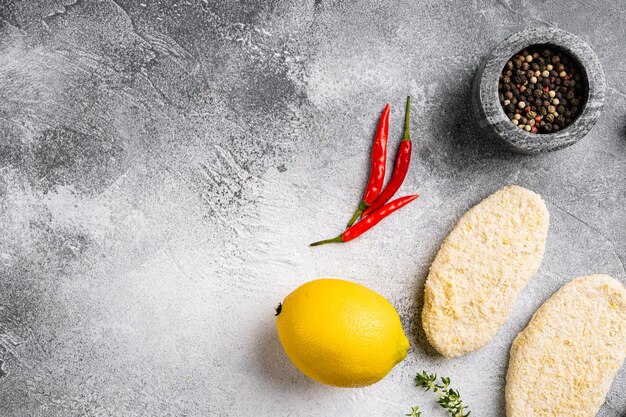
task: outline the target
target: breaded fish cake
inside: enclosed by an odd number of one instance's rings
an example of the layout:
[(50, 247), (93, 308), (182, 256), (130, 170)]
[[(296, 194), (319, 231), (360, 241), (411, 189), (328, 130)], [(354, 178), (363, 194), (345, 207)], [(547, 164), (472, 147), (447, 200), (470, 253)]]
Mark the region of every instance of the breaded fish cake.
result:
[(611, 385), (626, 356), (626, 287), (608, 275), (592, 275), (575, 279), (561, 288), (539, 308), (526, 328), (516, 338), (511, 349), (505, 396), (506, 396), (506, 417), (594, 417), (604, 402)]
[(422, 315), (423, 326), (430, 344), (444, 356), (455, 357), (479, 349), (488, 343), (507, 319), (519, 294), (538, 269), (543, 257), (549, 222), (549, 213), (542, 199), (538, 194), (518, 186), (507, 186), (491, 195), (464, 214), (442, 245), (432, 265), (425, 285), (424, 304)]

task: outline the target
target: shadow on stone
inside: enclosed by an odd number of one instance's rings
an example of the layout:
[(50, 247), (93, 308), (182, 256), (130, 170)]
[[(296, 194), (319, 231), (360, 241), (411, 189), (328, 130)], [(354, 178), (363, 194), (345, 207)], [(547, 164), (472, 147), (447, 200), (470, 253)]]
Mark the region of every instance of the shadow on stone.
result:
[(303, 374), (293, 365), (285, 353), (278, 337), (276, 328), (274, 323), (270, 323), (264, 322), (260, 328), (257, 343), (257, 351), (258, 361), (263, 375), (266, 375), (271, 382), (270, 383), (281, 390), (296, 391), (304, 391), (312, 389), (320, 385)]
[(440, 102), (433, 111), (434, 116), (430, 128), (435, 135), (436, 143), (431, 143), (432, 158), (440, 159), (433, 162), (435, 170), (440, 163), (455, 168), (459, 174), (470, 172), (477, 166), (481, 166), (490, 161), (495, 160), (503, 162), (520, 160), (526, 156), (517, 154), (507, 149), (495, 138), (480, 126), (472, 108), (472, 84), (475, 73), (463, 74), (462, 79), (458, 82), (451, 83), (442, 89)]
[(414, 293), (414, 300), (411, 306), (412, 318), (410, 322), (410, 337), (413, 342), (412, 345), (419, 349), (430, 358), (436, 359), (442, 356), (428, 343), (422, 323), (422, 311), (424, 303), (424, 286), (427, 278), (430, 265), (434, 259), (436, 252), (431, 257), (430, 261), (426, 267), (418, 273)]

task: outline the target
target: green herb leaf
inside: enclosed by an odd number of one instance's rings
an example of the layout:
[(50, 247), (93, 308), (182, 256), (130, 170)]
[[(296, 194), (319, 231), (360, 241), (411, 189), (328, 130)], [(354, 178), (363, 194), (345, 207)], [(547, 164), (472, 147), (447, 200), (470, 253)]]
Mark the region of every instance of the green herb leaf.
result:
[[(423, 388), (426, 392), (431, 390), (440, 396), (437, 402), (440, 406), (448, 411), (451, 417), (468, 417), (471, 413), (463, 403), (459, 391), (450, 388), (451, 380), (449, 377), (442, 377), (439, 379), (440, 383), (438, 383), (438, 379), (436, 374), (429, 374), (424, 371), (416, 375), (416, 386)], [(413, 416), (413, 414), (407, 414), (407, 416)], [(412, 411), (417, 412), (413, 407)]]
[(413, 406), (412, 408), (411, 406), (411, 411), (409, 414), (405, 414), (405, 416), (412, 417), (419, 417), (423, 414), (422, 413), (419, 408), (419, 406)]

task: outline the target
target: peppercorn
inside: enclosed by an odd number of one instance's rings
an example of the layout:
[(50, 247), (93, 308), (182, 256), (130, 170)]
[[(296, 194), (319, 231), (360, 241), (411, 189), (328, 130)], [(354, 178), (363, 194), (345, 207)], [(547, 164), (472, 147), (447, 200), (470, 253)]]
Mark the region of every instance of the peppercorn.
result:
[[(498, 97), (507, 117), (515, 123), (519, 128), (532, 133), (551, 133), (563, 128), (573, 121), (579, 113), (580, 104), (585, 98), (584, 92), (574, 80), (581, 80), (580, 72), (575, 61), (569, 59), (565, 52), (547, 47), (540, 49), (532, 47), (520, 52), (507, 61), (503, 67), (498, 84)], [(546, 124), (550, 125), (550, 132), (545, 128)]]

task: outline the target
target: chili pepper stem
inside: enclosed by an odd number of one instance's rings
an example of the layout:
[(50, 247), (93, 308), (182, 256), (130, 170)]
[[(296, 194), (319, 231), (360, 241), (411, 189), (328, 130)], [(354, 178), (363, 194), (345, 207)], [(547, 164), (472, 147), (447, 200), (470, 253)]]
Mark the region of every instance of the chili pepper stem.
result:
[(347, 224), (347, 227), (351, 227), (361, 215), (365, 209), (366, 210), (369, 206), (369, 205), (363, 201), (362, 200), (359, 204), (359, 205), (357, 210)]
[(310, 244), (310, 246), (317, 246), (326, 244), (331, 243), (343, 243), (343, 240), (342, 235), (340, 235), (336, 237), (335, 238), (323, 240), (316, 242)]
[(410, 107), (411, 103), (410, 96), (407, 96), (405, 115), (405, 119), (404, 134), (403, 141), (409, 141), (411, 140), (410, 135)]

